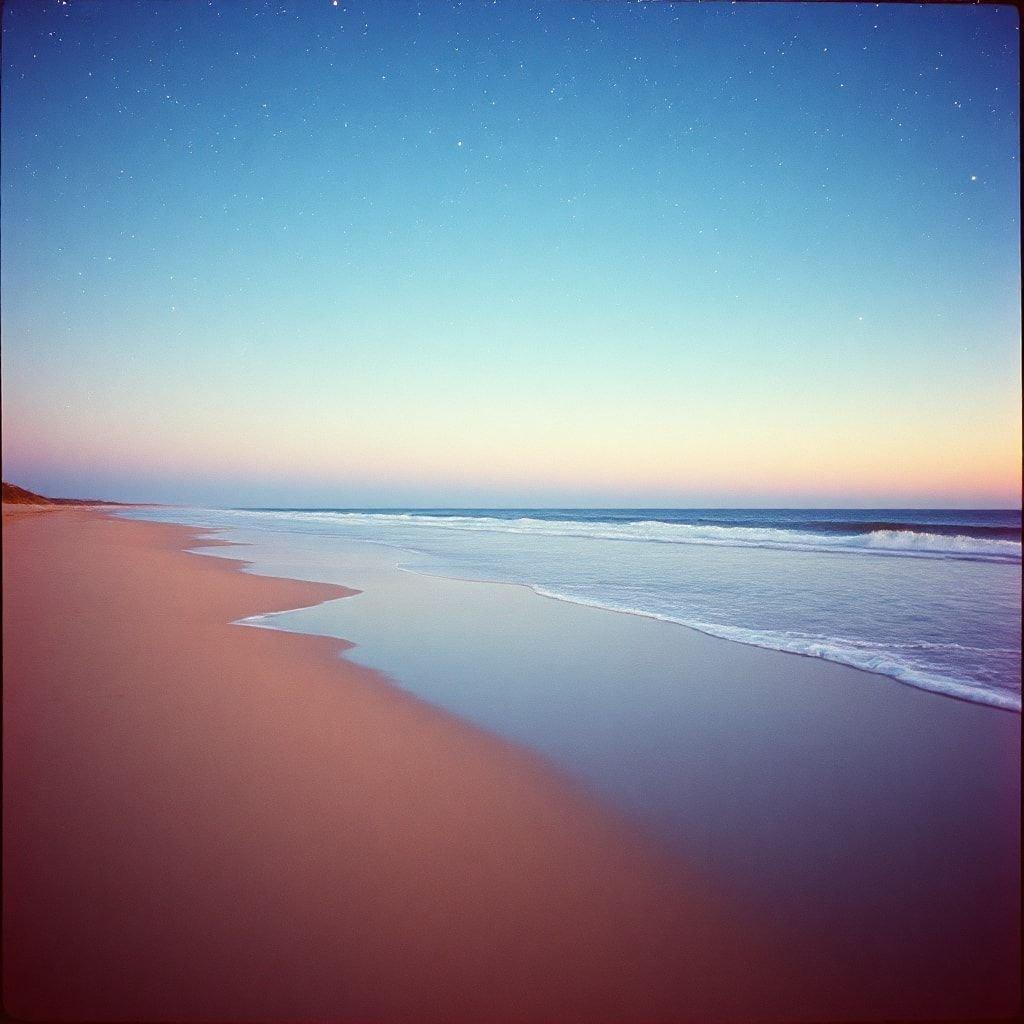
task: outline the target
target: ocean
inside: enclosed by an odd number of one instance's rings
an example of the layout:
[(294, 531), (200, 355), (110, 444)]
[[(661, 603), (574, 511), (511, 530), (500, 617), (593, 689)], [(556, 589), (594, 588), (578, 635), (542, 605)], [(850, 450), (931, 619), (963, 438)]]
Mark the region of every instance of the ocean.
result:
[(674, 622), (731, 641), (839, 662), (943, 695), (1021, 712), (1021, 514), (1019, 510), (795, 509), (186, 509), (133, 510), (132, 517), (286, 534), (315, 534), (388, 545), (403, 552), (402, 568), (424, 574), (525, 585), (546, 597)]

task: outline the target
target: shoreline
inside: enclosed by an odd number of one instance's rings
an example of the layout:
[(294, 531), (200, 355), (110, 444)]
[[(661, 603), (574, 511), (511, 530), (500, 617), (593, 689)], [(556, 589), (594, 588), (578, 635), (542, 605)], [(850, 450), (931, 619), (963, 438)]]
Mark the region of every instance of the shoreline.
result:
[[(435, 580), (476, 585), (518, 588), (544, 600), (602, 612), (649, 620), (677, 627), (718, 642), (769, 652), (774, 656), (783, 655), (806, 659), (814, 664), (823, 663), (839, 666), (844, 670), (902, 686), (921, 693), (963, 704), (1005, 712), (1020, 718), (1022, 709), (1015, 704), (1004, 701), (1001, 694), (990, 694), (994, 699), (979, 699), (965, 694), (977, 692), (964, 684), (940, 680), (933, 685), (904, 679), (899, 676), (823, 655), (769, 645), (722, 635), (668, 616), (636, 609), (624, 609), (597, 602), (551, 593), (534, 584), (510, 580), (480, 579), (428, 571), (397, 564), (397, 571)], [(202, 549), (223, 546), (247, 546), (242, 542), (218, 540), (219, 534), (231, 532), (230, 526), (194, 527), (209, 537), (189, 550), (199, 556), (207, 553)], [(347, 542), (357, 545), (371, 545), (413, 556), (421, 556), (424, 552), (383, 541), (351, 537)], [(311, 610), (314, 605), (263, 612), (263, 616), (284, 616)], [(243, 620), (236, 624), (275, 630), (276, 626)], [(238, 559), (239, 563), (246, 566), (257, 565), (256, 561)], [(290, 630), (301, 635), (330, 635), (311, 632), (303, 634), (301, 630)]]
[[(752, 627), (708, 626), (667, 613), (642, 608), (617, 606), (603, 598), (566, 595), (549, 588), (552, 584), (461, 575), (456, 570), (403, 566), (402, 570), (433, 578), (486, 585), (523, 586), (538, 597), (604, 611), (669, 623), (717, 640), (770, 652), (786, 654), (837, 665), (907, 687), (960, 702), (1021, 714), (1020, 693), (1011, 686), (1005, 687), (966, 675), (909, 660), (891, 651), (887, 643), (861, 648), (856, 640), (846, 640), (841, 630), (814, 636), (805, 640), (767, 629), (759, 630)], [(405, 554), (414, 560), (434, 557), (426, 550), (383, 539), (352, 537), (353, 541), (375, 545)], [(207, 528), (213, 532), (247, 529), (243, 523), (221, 523)], [(1002, 650), (993, 646), (992, 653)]]
[(347, 645), (331, 639), (234, 628), (230, 622), (247, 614), (349, 595), (350, 589), (256, 576), (227, 561), (188, 555), (195, 529), (127, 521), (92, 510), (62, 509), (5, 523), (4, 1000), (8, 1011), (27, 1019), (464, 1019), (774, 1019), (788, 968), (767, 952), (750, 923), (726, 926), (730, 914), (692, 874), (533, 757), (401, 692), (371, 671), (336, 657)]

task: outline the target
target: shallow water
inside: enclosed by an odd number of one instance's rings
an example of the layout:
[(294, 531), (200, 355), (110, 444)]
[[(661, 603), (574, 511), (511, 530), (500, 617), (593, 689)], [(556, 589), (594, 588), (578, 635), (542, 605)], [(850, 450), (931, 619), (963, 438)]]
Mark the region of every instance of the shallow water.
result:
[(799, 510), (392, 510), (376, 512), (335, 510), (149, 510), (141, 515), (229, 527), (372, 541), (402, 548), (407, 569), (459, 578), (521, 583), (546, 596), (676, 622), (729, 640), (827, 659), (885, 675), (923, 689), (1019, 712), (1021, 708), (1020, 513), (1015, 511)]

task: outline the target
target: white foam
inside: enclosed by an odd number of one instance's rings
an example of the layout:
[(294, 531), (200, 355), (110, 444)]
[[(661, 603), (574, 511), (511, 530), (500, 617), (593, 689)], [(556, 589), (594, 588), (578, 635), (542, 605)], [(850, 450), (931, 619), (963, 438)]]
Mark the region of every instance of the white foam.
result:
[[(1020, 713), (1022, 709), (1021, 694), (971, 681), (952, 679), (924, 671), (892, 651), (897, 647), (946, 646), (940, 645), (910, 644), (906, 645), (865, 643), (845, 638), (829, 638), (791, 632), (757, 630), (696, 621), (564, 594), (539, 587), (530, 587), (539, 595), (568, 603), (625, 613), (686, 626), (709, 635), (752, 646), (827, 660), (877, 674), (884, 675), (917, 688), (975, 703), (979, 703)], [(961, 645), (953, 644), (948, 646), (964, 649)], [(1009, 652), (1016, 649), (999, 649)]]

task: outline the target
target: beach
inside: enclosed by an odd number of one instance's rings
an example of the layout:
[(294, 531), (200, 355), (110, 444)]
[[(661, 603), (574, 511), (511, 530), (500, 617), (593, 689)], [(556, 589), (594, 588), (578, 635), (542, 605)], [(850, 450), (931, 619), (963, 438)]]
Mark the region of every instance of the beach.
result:
[[(887, 680), (865, 696), (844, 684), (857, 670), (703, 636), (672, 624), (551, 602), (520, 588), (413, 578), (378, 604), (340, 585), (242, 573), (246, 548), (222, 548), (231, 558), (202, 557), (185, 549), (215, 543), (194, 528), (123, 520), (96, 510), (62, 508), (4, 519), (4, 1001), (10, 1013), (26, 1019), (161, 1020), (803, 1020), (1006, 1015), (1018, 1008), (1019, 715), (927, 694)], [(865, 910), (852, 935), (903, 914), (862, 956), (820, 942), (834, 918), (795, 884), (753, 902), (728, 869), (692, 855), (543, 754), (400, 688), (401, 679), (343, 657), (347, 639), (240, 626), (236, 620), (338, 600), (374, 618), (377, 638), (409, 629), (423, 662), (444, 661), (444, 644), (490, 620), (521, 640), (523, 686), (535, 685), (543, 663), (531, 659), (530, 644), (589, 647), (605, 656), (599, 633), (624, 654), (612, 667), (623, 687), (631, 684), (631, 660), (657, 666), (664, 649), (637, 629), (690, 637), (682, 672), (698, 678), (738, 650), (732, 690), (700, 696), (709, 745), (681, 751), (672, 779), (740, 778), (723, 736), (734, 735), (736, 750), (777, 747), (763, 790), (721, 796), (734, 829), (778, 813), (768, 798), (790, 777), (809, 794), (800, 813), (874, 863), (874, 890), (857, 894)], [(821, 864), (815, 831), (783, 815), (773, 828), (778, 846), (796, 849), (811, 874), (842, 873), (842, 861)], [(952, 879), (960, 888), (931, 916), (923, 909)], [(700, 850), (701, 821), (693, 820), (693, 850)], [(950, 776), (935, 773), (945, 748)], [(829, 785), (811, 788), (815, 770)], [(583, 655), (572, 658), (585, 681)]]
[(0, 7), (3, 48), (0, 245), (3, 670), (0, 1018), (102, 1024), (847, 1024), (1024, 1019), (1022, 996), (1022, 486), (1020, 222), (1020, 14), (1002, 3), (342, 2), (75, 3), (7, 0)]

